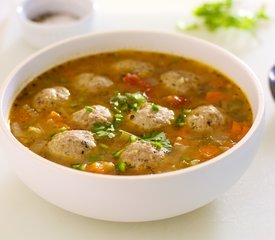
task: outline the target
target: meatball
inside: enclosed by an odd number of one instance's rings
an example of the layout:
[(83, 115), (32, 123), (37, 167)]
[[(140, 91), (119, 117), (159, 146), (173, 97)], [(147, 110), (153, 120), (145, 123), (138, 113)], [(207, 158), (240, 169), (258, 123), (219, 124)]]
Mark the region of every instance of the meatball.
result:
[(199, 78), (195, 75), (192, 73), (185, 71), (177, 70), (179, 71), (169, 71), (165, 73), (163, 73), (160, 77), (160, 81), (169, 89), (178, 93), (183, 94), (187, 92), (190, 89), (196, 88), (197, 84)]
[(132, 59), (128, 59), (117, 62), (113, 65), (114, 69), (120, 72), (121, 74), (132, 73), (139, 75), (141, 77), (145, 77), (151, 74), (154, 70), (154, 68), (152, 64), (146, 62), (131, 60)]
[(187, 117), (186, 121), (188, 126), (192, 129), (198, 132), (203, 132), (212, 130), (214, 127), (222, 125), (225, 123), (225, 118), (223, 115), (217, 108), (212, 105), (208, 105), (206, 106), (200, 106), (194, 109)]
[(58, 106), (62, 105), (65, 101), (69, 99), (70, 94), (69, 90), (64, 87), (56, 86), (57, 87), (47, 88), (42, 90), (35, 95), (33, 101), (33, 107), (38, 111), (50, 110)]
[(76, 77), (74, 84), (75, 88), (78, 89), (92, 93), (99, 93), (105, 90), (109, 87), (113, 85), (113, 82), (108, 78), (104, 76), (93, 74), (95, 73), (82, 73)]
[(91, 132), (86, 130), (70, 130), (54, 135), (54, 136), (51, 141), (48, 142), (47, 146), (50, 154), (56, 157), (62, 158), (69, 161), (71, 163), (76, 163), (84, 159), (91, 151), (96, 145), (94, 138)]
[(87, 109), (87, 108), (82, 109), (72, 114), (72, 121), (78, 128), (90, 130), (96, 122), (97, 123), (109, 123), (111, 122), (113, 117), (108, 108), (105, 107), (100, 105), (93, 105), (93, 106)]
[(152, 131), (171, 124), (171, 122), (174, 118), (174, 113), (173, 111), (161, 106), (156, 106), (157, 109), (155, 109), (153, 104), (147, 104), (142, 107), (142, 108), (135, 112), (131, 112), (128, 117), (128, 118), (132, 125), (143, 131)]
[(156, 149), (149, 143), (138, 141), (137, 141), (128, 145), (122, 153), (120, 157), (121, 160), (133, 167), (137, 168), (152, 167), (160, 162), (164, 157), (164, 152)]

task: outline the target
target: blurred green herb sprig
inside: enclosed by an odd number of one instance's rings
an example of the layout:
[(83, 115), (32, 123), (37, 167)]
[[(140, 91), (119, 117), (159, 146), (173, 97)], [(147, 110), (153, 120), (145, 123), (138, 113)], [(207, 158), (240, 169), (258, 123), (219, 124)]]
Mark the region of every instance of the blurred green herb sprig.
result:
[(198, 29), (202, 25), (206, 27), (210, 32), (214, 32), (221, 28), (226, 28), (224, 29), (233, 28), (254, 32), (257, 27), (259, 22), (263, 20), (268, 20), (269, 18), (266, 13), (266, 9), (263, 4), (258, 11), (254, 13), (250, 11), (239, 11), (239, 13), (235, 13), (233, 10), (234, 0), (220, 0), (222, 1), (211, 2), (207, 2), (195, 8), (192, 13), (197, 20), (196, 22), (188, 23), (183, 20), (178, 21), (177, 28), (181, 31), (185, 31)]

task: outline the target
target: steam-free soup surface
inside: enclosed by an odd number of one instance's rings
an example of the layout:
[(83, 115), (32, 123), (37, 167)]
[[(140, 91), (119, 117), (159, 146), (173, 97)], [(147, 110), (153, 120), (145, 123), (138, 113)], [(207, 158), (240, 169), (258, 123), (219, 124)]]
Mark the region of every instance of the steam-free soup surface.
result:
[(185, 168), (207, 161), (229, 149), (245, 135), (251, 126), (253, 120), (250, 106), (243, 92), (228, 78), (212, 68), (190, 59), (159, 53), (125, 50), (94, 55), (70, 61), (47, 71), (34, 79), (23, 89), (14, 102), (10, 115), (11, 131), (18, 140), (32, 151), (52, 161), (78, 170), (102, 174), (127, 175), (154, 174)]

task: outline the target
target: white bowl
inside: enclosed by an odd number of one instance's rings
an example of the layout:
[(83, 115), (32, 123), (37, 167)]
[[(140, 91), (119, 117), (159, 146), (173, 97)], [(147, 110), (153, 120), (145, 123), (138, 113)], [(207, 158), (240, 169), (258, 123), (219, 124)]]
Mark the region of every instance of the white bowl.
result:
[[(24, 0), (17, 8), (17, 13), (22, 32), (23, 38), (32, 45), (37, 48), (43, 47), (55, 42), (72, 36), (81, 34), (89, 32), (91, 30), (91, 26), (93, 14), (93, 5), (91, 0)], [(55, 13), (70, 14), (78, 18), (74, 20), (66, 22), (59, 23), (57, 22), (49, 24), (32, 21), (32, 17), (33, 18), (42, 14), (46, 14), (49, 13)]]
[[(242, 62), (230, 53), (210, 43), (188, 36), (165, 33), (138, 31), (115, 31), (117, 32), (100, 33), (80, 36), (49, 47), (33, 55), (17, 67), (10, 75), (1, 89), (1, 102), (0, 125), (2, 133), (1, 145), (9, 157), (7, 160), (12, 162), (18, 175), (26, 185), (39, 195), (54, 204), (62, 208), (81, 215), (98, 219), (127, 222), (156, 220), (168, 218), (194, 210), (210, 202), (223, 193), (239, 179), (251, 162), (258, 145), (263, 125), (264, 105), (263, 93), (261, 85), (254, 73)], [(221, 71), (232, 79), (245, 91), (252, 107), (254, 118), (254, 122), (250, 130), (242, 140), (229, 150), (211, 160), (189, 168), (161, 174), (137, 176), (116, 176), (95, 174), (75, 170), (49, 161), (35, 154), (25, 147), (11, 134), (9, 124), (9, 113), (13, 102), (16, 96), (28, 82), (37, 75), (56, 65), (78, 57), (97, 53), (113, 51), (126, 48), (131, 49), (153, 51), (176, 54), (201, 61)]]

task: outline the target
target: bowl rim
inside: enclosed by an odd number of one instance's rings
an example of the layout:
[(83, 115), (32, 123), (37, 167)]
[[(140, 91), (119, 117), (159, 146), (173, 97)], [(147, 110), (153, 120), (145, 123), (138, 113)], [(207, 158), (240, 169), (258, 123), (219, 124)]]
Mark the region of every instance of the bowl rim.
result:
[[(105, 31), (93, 33), (89, 33), (76, 36), (54, 43), (36, 52), (28, 57), (16, 66), (5, 79), (0, 89), (0, 128), (5, 135), (6, 139), (5, 144), (14, 145), (24, 154), (29, 156), (31, 160), (38, 161), (48, 167), (55, 168), (58, 170), (85, 177), (107, 179), (118, 181), (140, 181), (150, 179), (156, 179), (176, 176), (184, 174), (188, 174), (202, 169), (215, 164), (221, 161), (229, 155), (239, 150), (239, 148), (252, 138), (252, 136), (261, 124), (263, 120), (265, 107), (264, 102), (264, 95), (263, 88), (258, 77), (256, 75), (248, 66), (248, 65), (232, 53), (225, 49), (208, 41), (184, 34), (174, 33), (162, 31), (140, 30), (126, 30), (119, 30)], [(196, 165), (185, 168), (172, 171), (155, 174), (141, 175), (113, 175), (93, 173), (76, 170), (51, 161), (35, 153), (30, 150), (17, 140), (10, 130), (8, 122), (3, 112), (3, 100), (7, 89), (13, 78), (20, 69), (34, 58), (38, 57), (48, 51), (59, 47), (65, 44), (87, 38), (102, 37), (114, 34), (130, 34), (132, 33), (162, 35), (167, 35), (171, 37), (183, 38), (188, 39), (200, 44), (220, 52), (228, 58), (230, 58), (243, 68), (243, 69), (253, 80), (257, 94), (258, 110), (256, 113), (251, 127), (244, 137), (231, 148), (217, 156), (209, 160)]]

